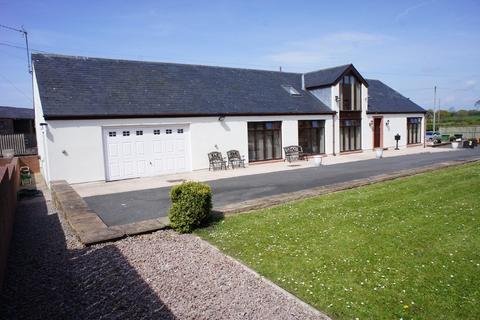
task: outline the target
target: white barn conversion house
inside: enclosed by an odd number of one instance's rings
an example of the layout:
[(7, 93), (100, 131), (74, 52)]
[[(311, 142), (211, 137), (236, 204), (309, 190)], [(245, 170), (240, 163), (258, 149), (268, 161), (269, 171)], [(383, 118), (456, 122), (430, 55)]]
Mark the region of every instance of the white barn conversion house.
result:
[(395, 148), (395, 135), (400, 134), (399, 148), (403, 148), (424, 143), (424, 120), (425, 110), (380, 81), (364, 79), (352, 64), (305, 73), (295, 73), (167, 63), (146, 62), (40, 54), (34, 54), (32, 58), (34, 70), (34, 100), (39, 152), (43, 173), (47, 181), (64, 179), (72, 183), (150, 176), (209, 168), (207, 153), (214, 151), (239, 150), (249, 163), (284, 159), (284, 146), (300, 145), (306, 153), (340, 156), (344, 153), (369, 151), (375, 148)]

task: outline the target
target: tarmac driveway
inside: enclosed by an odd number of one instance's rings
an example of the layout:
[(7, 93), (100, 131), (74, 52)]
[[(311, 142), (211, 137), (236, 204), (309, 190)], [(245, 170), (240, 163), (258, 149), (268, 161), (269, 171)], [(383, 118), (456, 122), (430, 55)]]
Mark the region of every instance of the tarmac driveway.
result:
[[(480, 157), (480, 148), (473, 149), (464, 149), (454, 152), (427, 153), (361, 161), (325, 166), (299, 169), (215, 180), (206, 182), (212, 187), (214, 198), (214, 207), (219, 208), (229, 204), (242, 202), (248, 200), (329, 185), (407, 169), (423, 167), (444, 161), (461, 160), (466, 160)], [(171, 205), (168, 194), (171, 187), (160, 188), (104, 195), (94, 196), (83, 198), (108, 226), (125, 224), (150, 219), (166, 216)]]

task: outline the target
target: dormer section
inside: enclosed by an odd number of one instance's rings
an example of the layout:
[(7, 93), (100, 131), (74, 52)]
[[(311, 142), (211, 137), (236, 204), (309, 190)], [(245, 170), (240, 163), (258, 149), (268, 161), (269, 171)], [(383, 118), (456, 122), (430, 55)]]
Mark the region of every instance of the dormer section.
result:
[(310, 92), (332, 110), (337, 112), (344, 111), (361, 111), (367, 109), (367, 103), (363, 103), (368, 95), (368, 83), (355, 68), (352, 64), (314, 71), (304, 74), (302, 79), (306, 90)]
[(340, 111), (362, 111), (362, 82), (352, 73), (348, 73), (343, 75), (339, 83), (339, 107)]

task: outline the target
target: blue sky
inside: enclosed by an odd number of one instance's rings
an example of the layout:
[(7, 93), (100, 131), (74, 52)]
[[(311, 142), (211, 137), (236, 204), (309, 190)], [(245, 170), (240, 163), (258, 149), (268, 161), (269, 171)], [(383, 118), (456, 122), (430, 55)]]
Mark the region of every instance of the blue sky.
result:
[[(441, 1), (243, 1), (0, 1), (0, 24), (16, 27), (24, 26), (29, 33), (30, 46), (35, 50), (71, 55), (187, 63), (276, 70), (281, 66), (286, 71), (303, 72), (352, 62), (365, 77), (380, 79), (424, 107), (433, 107), (433, 86), (438, 85), (438, 95), (443, 110), (452, 107), (472, 108), (480, 96), (480, 0)], [(0, 28), (0, 105), (31, 106), (31, 81), (27, 71), (25, 51), (11, 46), (25, 46), (21, 34)]]

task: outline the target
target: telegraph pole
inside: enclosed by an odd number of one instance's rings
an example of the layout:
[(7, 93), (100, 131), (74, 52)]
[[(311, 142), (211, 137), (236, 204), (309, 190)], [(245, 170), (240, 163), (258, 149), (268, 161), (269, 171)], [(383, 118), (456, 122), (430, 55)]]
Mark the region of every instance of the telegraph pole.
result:
[(439, 97), (438, 102), (438, 108), (439, 110), (437, 122), (439, 128), (440, 127), (440, 123), (441, 111), (441, 101)]
[(434, 95), (433, 112), (433, 132), (435, 132), (436, 120), (436, 94), (437, 88), (438, 87), (434, 86)]
[(25, 38), (26, 46), (27, 61), (28, 71), (31, 75), (32, 74), (32, 70), (30, 58), (29, 44), (28, 41), (28, 34), (26, 30), (25, 30), (23, 26), (21, 27), (23, 28), (19, 29), (0, 24), (0, 27), (13, 31), (19, 32), (22, 33), (23, 37)]

